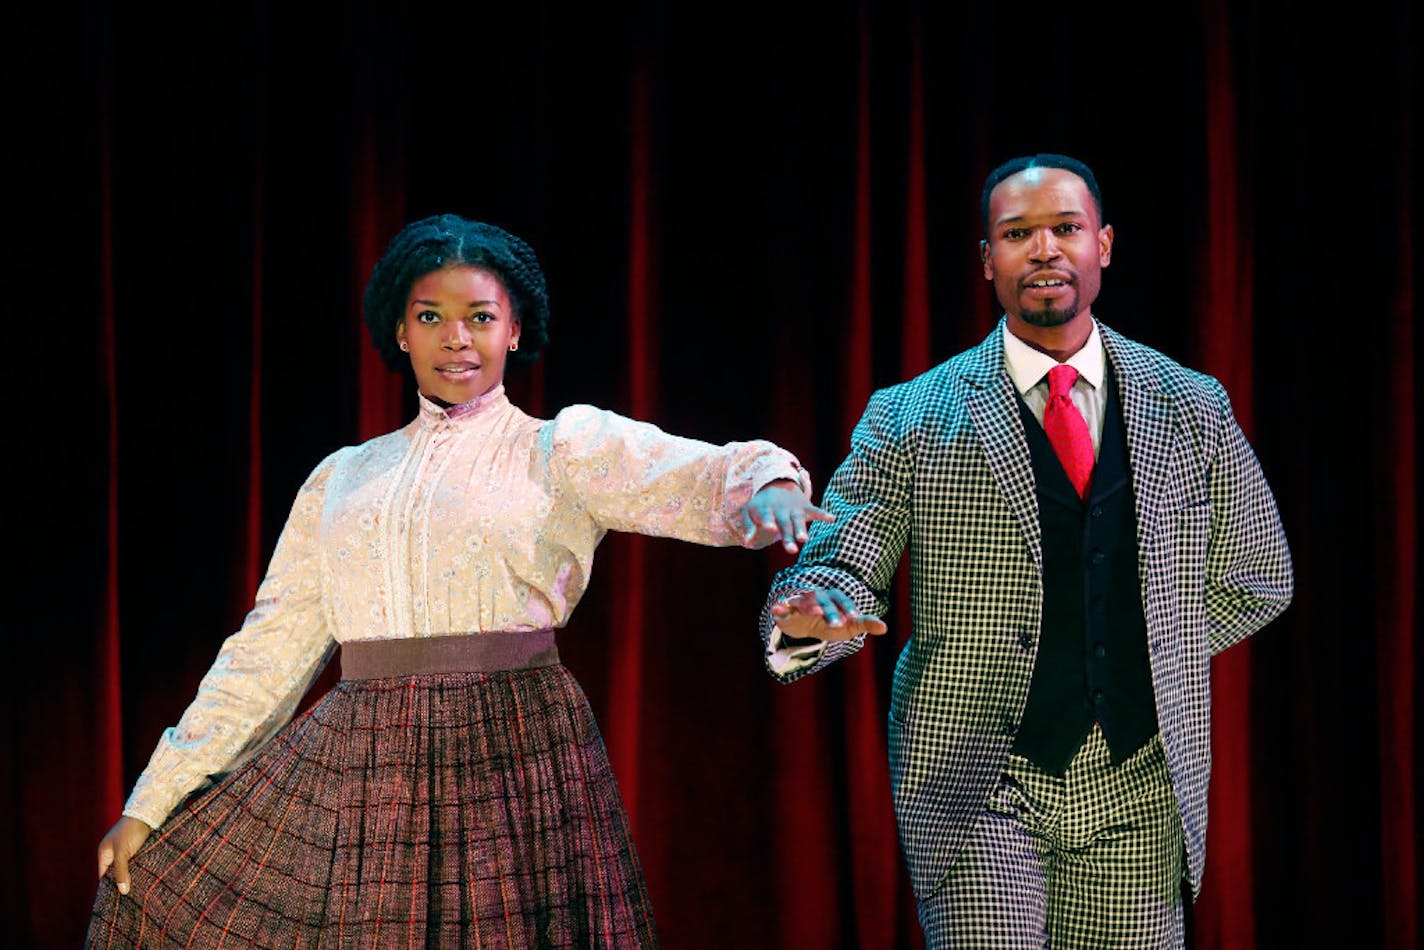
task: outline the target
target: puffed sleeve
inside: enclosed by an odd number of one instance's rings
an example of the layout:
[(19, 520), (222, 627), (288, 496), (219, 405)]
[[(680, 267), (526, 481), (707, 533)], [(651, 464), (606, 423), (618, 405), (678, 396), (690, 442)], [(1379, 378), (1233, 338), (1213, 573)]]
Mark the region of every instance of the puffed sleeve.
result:
[(766, 440), (756, 440), (718, 445), (668, 434), (652, 424), (632, 420), (609, 411), (583, 405), (566, 407), (541, 433), (541, 447), (552, 481), (577, 498), (588, 515), (603, 529), (674, 538), (712, 546), (731, 546), (743, 544), (741, 512), (754, 494), (772, 481), (790, 478), (811, 498), (811, 480), (794, 455)]
[(184, 798), (204, 784), (210, 776), (228, 772), (262, 746), (290, 719), (298, 703), (333, 652), (335, 644), (324, 615), (318, 538), (325, 485), (337, 456), (333, 455), (318, 466), (300, 489), (280, 537), (254, 605), (239, 631), (228, 637), (177, 725), (165, 730), (147, 766), (139, 778), (122, 813), (157, 828)]

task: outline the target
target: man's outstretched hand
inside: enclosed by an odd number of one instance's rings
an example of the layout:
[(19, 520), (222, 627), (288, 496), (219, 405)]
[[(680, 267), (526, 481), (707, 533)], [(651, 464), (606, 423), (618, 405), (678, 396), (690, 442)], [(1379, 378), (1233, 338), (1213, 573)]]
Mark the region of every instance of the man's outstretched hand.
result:
[(847, 595), (836, 589), (812, 589), (781, 599), (772, 605), (771, 612), (774, 621), (785, 635), (795, 638), (814, 638), (824, 640), (848, 640), (861, 634), (882, 635), (889, 629), (877, 616), (861, 613)]

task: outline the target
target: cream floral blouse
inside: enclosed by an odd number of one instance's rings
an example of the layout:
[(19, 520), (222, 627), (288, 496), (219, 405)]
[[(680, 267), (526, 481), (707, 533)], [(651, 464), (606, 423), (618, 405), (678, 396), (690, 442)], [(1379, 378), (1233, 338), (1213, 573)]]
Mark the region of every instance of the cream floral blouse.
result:
[(729, 546), (742, 544), (741, 510), (755, 492), (774, 479), (795, 478), (810, 497), (810, 479), (792, 455), (766, 441), (735, 442), (719, 446), (667, 434), (656, 427), (588, 406), (570, 406), (549, 421), (532, 418), (511, 404), (501, 386), (470, 403), (445, 409), (421, 397), (418, 417), (399, 431), (335, 452), (317, 466), (298, 494), (251, 612), (238, 632), (229, 637), (177, 725), (165, 731), (123, 812), (157, 828), (180, 801), (213, 774), (231, 770), (284, 726), (339, 642), (563, 627), (586, 589), (596, 546), (608, 530), (677, 538), (706, 545)]

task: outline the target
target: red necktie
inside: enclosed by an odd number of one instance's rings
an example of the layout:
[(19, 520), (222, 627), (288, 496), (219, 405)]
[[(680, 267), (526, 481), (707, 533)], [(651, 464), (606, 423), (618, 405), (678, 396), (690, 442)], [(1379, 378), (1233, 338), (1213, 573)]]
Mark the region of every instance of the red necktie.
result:
[(1048, 371), (1050, 392), (1043, 416), (1044, 429), (1080, 499), (1086, 497), (1095, 461), (1092, 441), (1084, 418), (1068, 394), (1079, 372), (1068, 364), (1058, 364)]

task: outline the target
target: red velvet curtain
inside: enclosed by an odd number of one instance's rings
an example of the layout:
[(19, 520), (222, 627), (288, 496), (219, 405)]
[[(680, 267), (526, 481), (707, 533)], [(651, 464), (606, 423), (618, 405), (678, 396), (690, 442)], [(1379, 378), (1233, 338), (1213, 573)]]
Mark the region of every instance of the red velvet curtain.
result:
[[(0, 867), (0, 940), (9, 946), (77, 946), (94, 892), (94, 850), (163, 728), (176, 720), (223, 639), (241, 622), (298, 484), (328, 451), (397, 427), (413, 412), (413, 385), (375, 360), (358, 313), (363, 282), (385, 242), (406, 219), (447, 210), (509, 226), (540, 250), (552, 288), (552, 344), (537, 368), (508, 380), (512, 398), (539, 416), (586, 401), (714, 442), (767, 436), (797, 453), (824, 486), (871, 391), (921, 371), (982, 338), (997, 316), (977, 259), (979, 184), (994, 162), (1032, 150), (1068, 151), (1095, 166), (1118, 241), (1096, 312), (1107, 324), (1221, 379), (1275, 489), (1296, 560), (1298, 598), (1280, 621), (1214, 662), (1215, 761), (1206, 887), (1190, 918), (1193, 947), (1417, 946), (1420, 936), (1419, 380), (1416, 99), (1419, 20), (1409, 0), (1366, 0), (1306, 17), (1220, 0), (1118, 13), (855, 0), (695, 10), (644, 3), (449, 8), (421, 3), (195, 4), (164, 10), (12, 3), (5, 40), (12, 373), (7, 374), (8, 683), (0, 726), (0, 774), (10, 848)], [(762, 671), (754, 617), (784, 556), (612, 535), (560, 649), (594, 703), (628, 806), (668, 947), (921, 947), (890, 808), (884, 730), (891, 670), (909, 623), (902, 575), (888, 636), (839, 668), (783, 688)]]

